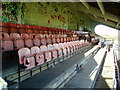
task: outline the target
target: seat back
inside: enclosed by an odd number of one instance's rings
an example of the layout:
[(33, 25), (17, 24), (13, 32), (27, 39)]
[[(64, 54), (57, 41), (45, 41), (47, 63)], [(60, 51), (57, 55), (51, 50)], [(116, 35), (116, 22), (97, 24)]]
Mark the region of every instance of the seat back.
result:
[(22, 33), (21, 36), (24, 40), (25, 39), (29, 38), (29, 35), (26, 33)]
[(10, 37), (8, 33), (3, 33), (3, 38), (6, 39), (10, 39)]
[(34, 55), (31, 55), (31, 53), (29, 49), (30, 48), (21, 48), (21, 50), (20, 48), (18, 52), (19, 58), (19, 63), (24, 65), (26, 67), (25, 70), (31, 69), (31, 68), (35, 67), (35, 60)]
[(52, 44), (48, 44), (48, 46), (47, 44), (48, 50), (53, 50), (54, 48)]
[(25, 56), (30, 55), (30, 51), (29, 48), (22, 48), (18, 50), (19, 62), (21, 64), (25, 63), (23, 62), (25, 61), (23, 61)]
[(34, 37), (33, 42), (35, 46), (40, 46), (41, 44), (41, 43), (39, 39), (40, 38), (35, 38)]
[(40, 52), (40, 48), (38, 46), (34, 46), (32, 47), (31, 48), (31, 54), (36, 54)]
[(51, 44), (52, 42), (50, 37), (49, 37), (46, 39), (47, 43), (47, 44)]
[(2, 42), (2, 46), (1, 44), (3, 51), (9, 51), (14, 50), (14, 48), (13, 41), (11, 40), (5, 40), (3, 41)]
[(11, 39), (17, 39), (21, 37), (18, 33), (11, 33), (10, 36)]
[(44, 58), (44, 54), (42, 53), (40, 53), (40, 48), (37, 46), (33, 46), (31, 49), (31, 54), (35, 54), (37, 65), (37, 66), (43, 64), (45, 60)]
[(25, 39), (25, 46), (28, 47), (32, 47), (33, 45), (33, 40), (31, 39)]
[(47, 47), (44, 45), (40, 46), (41, 53), (43, 51), (47, 51)]
[(46, 39), (45, 38), (41, 38), (41, 44), (43, 45), (47, 45)]
[(14, 45), (15, 49), (19, 49), (24, 47), (25, 45), (24, 44), (24, 40), (22, 39), (17, 39), (14, 41)]

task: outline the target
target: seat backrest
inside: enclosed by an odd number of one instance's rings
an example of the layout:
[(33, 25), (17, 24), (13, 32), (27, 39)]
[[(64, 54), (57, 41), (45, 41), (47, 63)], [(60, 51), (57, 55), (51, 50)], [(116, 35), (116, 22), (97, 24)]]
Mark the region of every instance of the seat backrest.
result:
[(24, 47), (24, 40), (22, 39), (17, 39), (14, 41), (14, 45), (15, 49), (19, 49)]
[(34, 38), (36, 37), (36, 34), (32, 33), (31, 34), (30, 32), (29, 37), (33, 39)]
[(48, 44), (48, 46), (47, 44), (48, 50), (53, 50), (54, 48), (52, 44)]
[(29, 38), (29, 35), (26, 33), (22, 33), (21, 36), (24, 40), (25, 39)]
[(40, 48), (38, 46), (34, 46), (32, 47), (31, 48), (31, 54), (35, 54), (40, 52)]
[(56, 49), (58, 49), (58, 44), (53, 44), (53, 47)]
[(49, 34), (49, 37), (54, 37), (53, 34)]
[(37, 38), (44, 38), (44, 35), (42, 34), (38, 34), (34, 37)]
[(52, 42), (53, 44), (56, 43), (56, 40), (54, 36), (52, 39)]
[(29, 34), (33, 33), (33, 30), (32, 29), (28, 29), (25, 31)]
[(11, 39), (17, 39), (21, 37), (18, 33), (11, 33), (10, 36)]
[(48, 34), (44, 34), (44, 37), (48, 38), (50, 36)]
[(13, 41), (11, 40), (4, 40), (2, 43), (3, 52), (4, 51), (9, 51), (14, 50), (14, 48)]
[(52, 42), (50, 37), (49, 37), (46, 39), (47, 43), (47, 44), (51, 44)]
[(4, 39), (3, 38), (1, 33), (0, 36), (0, 40)]
[(44, 45), (40, 46), (41, 53), (43, 51), (47, 51), (47, 47)]
[(25, 63), (24, 62), (23, 59), (26, 55), (30, 55), (30, 49), (28, 48), (22, 48), (18, 50), (19, 62), (21, 64)]
[(62, 43), (57, 44), (59, 45), (59, 48), (63, 48), (64, 46), (64, 44)]
[(40, 38), (35, 38), (34, 37), (33, 42), (35, 46), (40, 46), (41, 44), (41, 43), (39, 39)]
[(3, 38), (6, 39), (10, 39), (10, 37), (8, 33), (3, 33)]
[(31, 39), (26, 39), (25, 41), (25, 45), (28, 47), (32, 47), (33, 45), (33, 40)]
[(59, 36), (56, 40), (57, 43), (60, 43), (60, 39)]
[(41, 44), (43, 45), (47, 45), (46, 39), (45, 38), (41, 38)]

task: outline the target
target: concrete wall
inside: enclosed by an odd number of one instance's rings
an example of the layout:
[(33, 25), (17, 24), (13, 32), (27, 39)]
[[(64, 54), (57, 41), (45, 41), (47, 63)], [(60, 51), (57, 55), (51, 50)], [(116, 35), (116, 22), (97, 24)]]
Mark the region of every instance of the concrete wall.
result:
[[(24, 24), (35, 25), (49, 27), (65, 29), (75, 30), (79, 30), (79, 27), (82, 27), (88, 29), (90, 31), (94, 32), (94, 28), (97, 23), (94, 21), (90, 19), (81, 12), (79, 12), (77, 6), (76, 8), (76, 3), (64, 2), (48, 2), (50, 3), (46, 2), (28, 2), (24, 3), (24, 16), (25, 17), (21, 18), (22, 13), (20, 12), (22, 12), (20, 8), (22, 7), (23, 3), (20, 3), (14, 2), (17, 3), (18, 8), (17, 11), (17, 21), (16, 23)], [(6, 17), (3, 13), (3, 16), (1, 17), (7, 18), (9, 17)]]

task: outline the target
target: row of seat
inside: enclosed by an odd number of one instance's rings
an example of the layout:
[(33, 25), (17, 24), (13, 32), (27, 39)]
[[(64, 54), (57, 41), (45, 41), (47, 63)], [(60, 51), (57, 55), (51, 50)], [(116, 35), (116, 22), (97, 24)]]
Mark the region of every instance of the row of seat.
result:
[(40, 33), (51, 33), (49, 32), (54, 33), (60, 33), (73, 34), (74, 31), (72, 30), (60, 29), (56, 28), (44, 27), (42, 26), (28, 25), (17, 24), (9, 23), (0, 22), (0, 30), (2, 30), (2, 32), (11, 33), (30, 33), (28, 34), (33, 33), (37, 33), (35, 34)]
[(63, 56), (68, 55), (79, 50), (89, 44), (88, 43), (87, 41), (72, 41), (70, 42), (60, 43), (58, 44), (56, 43), (52, 45), (53, 44), (48, 44), (46, 47), (46, 45), (36, 46), (31, 47), (30, 49), (26, 47), (24, 48), (19, 49), (18, 52), (19, 60), (19, 64), (24, 67), (25, 70), (27, 70), (40, 65), (42, 64), (50, 61)]
[[(46, 38), (51, 37), (67, 37), (67, 34), (37, 34), (33, 33), (29, 34), (25, 33), (20, 34), (16, 33), (10, 33), (12, 34), (4, 33), (0, 33), (0, 40), (4, 38), (9, 38), (14, 39), (22, 37), (23, 38), (39, 38), (48, 37)], [(70, 37), (77, 37), (77, 35), (73, 35)]]
[(28, 47), (29, 48), (33, 46), (39, 46), (44, 45), (57, 43), (61, 43), (65, 42), (74, 41), (78, 40), (78, 37), (67, 37), (65, 36), (67, 35), (62, 35), (66, 37), (55, 37), (54, 36), (52, 33), (50, 38), (50, 36), (47, 36), (47, 34), (43, 35), (44, 34), (38, 34), (34, 35), (36, 34), (31, 34), (29, 35), (25, 33), (21, 34), (21, 35), (17, 33), (11, 33), (10, 35), (7, 33), (2, 33), (4, 34), (0, 34), (0, 39), (1, 43), (2, 51), (9, 51), (19, 49), (24, 47)]

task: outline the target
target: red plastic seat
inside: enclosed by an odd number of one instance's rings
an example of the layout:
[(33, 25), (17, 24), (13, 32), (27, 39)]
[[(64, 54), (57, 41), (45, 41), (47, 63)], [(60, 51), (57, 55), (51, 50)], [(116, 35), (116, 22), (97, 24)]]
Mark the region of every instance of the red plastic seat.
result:
[(10, 33), (17, 33), (17, 28), (16, 24), (10, 23), (6, 23), (8, 24)]
[(43, 64), (45, 60), (44, 55), (45, 54), (41, 53), (40, 48), (37, 46), (33, 46), (31, 49), (31, 54), (34, 54), (36, 58), (37, 66)]
[(51, 59), (56, 59), (58, 57), (58, 53), (56, 48), (55, 50), (52, 44), (48, 44), (47, 46), (49, 51), (50, 50), (52, 52), (52, 56), (53, 58)]
[(20, 49), (19, 49), (18, 53), (19, 59), (19, 63), (20, 65), (24, 65), (25, 66), (25, 70), (31, 69), (31, 68), (35, 67), (35, 60), (34, 55), (31, 55), (30, 50), (29, 48), (22, 48)]
[(40, 47), (41, 52), (44, 52), (45, 54), (45, 62), (48, 62), (52, 60), (52, 55), (51, 51), (50, 51), (46, 48), (48, 47), (43, 45), (41, 46)]
[(8, 27), (7, 23), (1, 22), (0, 23), (1, 27), (0, 28), (2, 31), (2, 32), (9, 33)]
[(18, 33), (23, 34), (21, 33), (25, 33), (25, 30), (24, 25), (18, 24), (16, 24), (16, 25), (18, 29), (18, 31), (17, 29)]
[(34, 46), (40, 46), (41, 44), (40, 40), (38, 39), (40, 38), (34, 38), (33, 40)]
[(26, 29), (27, 27), (26, 32), (27, 33), (29, 34), (33, 33), (33, 30), (32, 30), (30, 25), (26, 25)]

